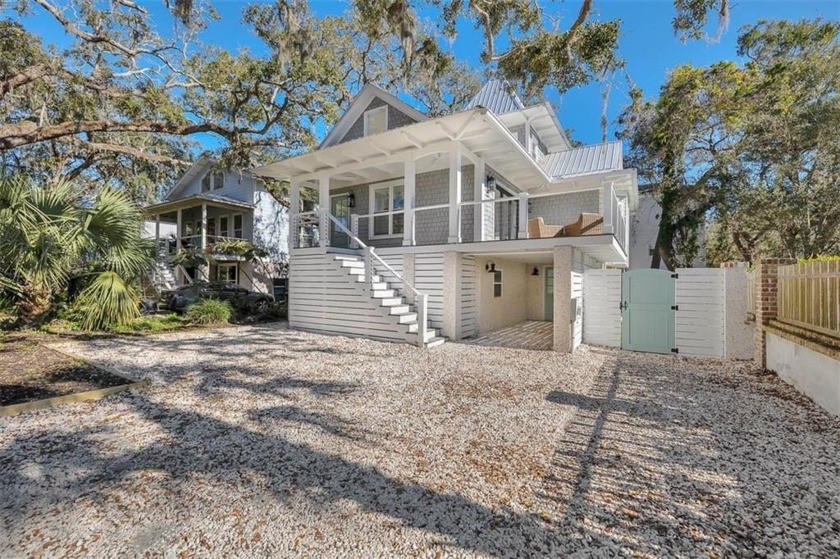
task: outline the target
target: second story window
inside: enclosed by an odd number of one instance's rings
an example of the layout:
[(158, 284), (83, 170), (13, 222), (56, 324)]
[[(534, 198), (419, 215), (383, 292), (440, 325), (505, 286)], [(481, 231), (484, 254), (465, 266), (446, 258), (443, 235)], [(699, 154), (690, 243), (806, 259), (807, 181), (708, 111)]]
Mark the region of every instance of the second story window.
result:
[(366, 136), (383, 132), (388, 131), (388, 118), (387, 105), (369, 110), (364, 113), (364, 135)]
[(404, 222), (404, 188), (402, 184), (393, 184), (389, 185), (371, 185), (371, 212), (373, 216), (370, 227), (370, 236), (375, 237), (395, 236), (403, 234)]
[(213, 190), (223, 189), (225, 185), (225, 173), (222, 171), (217, 171), (213, 173)]
[(211, 190), (212, 177), (210, 173), (206, 173), (202, 179), (201, 184), (201, 192), (207, 192)]

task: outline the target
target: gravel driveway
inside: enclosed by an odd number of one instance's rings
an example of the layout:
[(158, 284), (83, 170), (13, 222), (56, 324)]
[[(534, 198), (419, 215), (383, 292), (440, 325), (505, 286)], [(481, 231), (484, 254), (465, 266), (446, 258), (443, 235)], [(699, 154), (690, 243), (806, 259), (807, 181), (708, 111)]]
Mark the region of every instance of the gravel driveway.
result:
[(773, 376), (760, 374), (747, 365), (585, 348), (572, 355), (449, 343), (433, 350), (297, 332), (274, 325), (67, 344), (60, 347), (152, 382), (151, 387), (92, 403), (76, 404), (0, 419), (0, 536), (3, 557), (112, 556), (460, 556), (765, 555), (838, 556), (840, 550), (840, 425)]

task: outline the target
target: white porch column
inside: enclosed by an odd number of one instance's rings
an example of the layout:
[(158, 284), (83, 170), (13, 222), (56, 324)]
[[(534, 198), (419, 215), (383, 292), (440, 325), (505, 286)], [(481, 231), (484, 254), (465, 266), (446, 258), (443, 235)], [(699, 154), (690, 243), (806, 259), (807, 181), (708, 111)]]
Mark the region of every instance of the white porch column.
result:
[(299, 237), (298, 215), (300, 211), (300, 183), (296, 181), (290, 181), (289, 204), (289, 223), (288, 246), (288, 253), (291, 257), (292, 250), (297, 245)]
[(320, 232), (319, 239), (321, 247), (329, 247), (330, 220), (327, 216), (330, 210), (330, 197), (329, 193), (330, 179), (327, 175), (319, 178), (319, 208), (321, 212), (319, 219)]
[(453, 149), (450, 153), (449, 174), (449, 232), (448, 243), (461, 243), (460, 218), (459, 204), (462, 198), (462, 157), (460, 144), (456, 143)]
[(415, 194), (416, 186), (416, 165), (414, 160), (406, 160), (404, 163), (404, 221), (403, 246), (412, 246), (416, 244), (415, 219), (415, 212), (416, 198)]
[[(474, 194), (473, 199), (477, 201), (487, 200), (486, 189), (486, 170), (483, 158), (474, 163)], [(473, 238), (474, 241), (482, 241), (486, 240), (485, 230), (484, 226), (487, 213), (493, 208), (488, 204), (475, 204), (473, 214), (474, 227)]]
[(455, 341), (461, 338), (461, 319), (462, 311), (461, 288), (461, 265), (462, 257), (461, 253), (453, 251), (444, 252), (443, 273), (443, 316), (441, 332), (443, 336)]
[(612, 200), (613, 194), (613, 182), (604, 182), (602, 190), (602, 208), (603, 222), (602, 229), (603, 233), (613, 234), (613, 224), (614, 222)]
[(553, 350), (558, 352), (569, 353), (573, 352), (572, 343), (572, 322), (574, 317), (571, 316), (571, 275), (573, 264), (573, 248), (569, 246), (554, 247), (553, 256), (554, 280)]
[(527, 192), (522, 192), (519, 194), (518, 215), (518, 228), (517, 239), (527, 239), (528, 237), (529, 201), (529, 196)]
[(179, 208), (177, 211), (176, 226), (176, 251), (180, 252), (182, 245), (181, 241), (182, 231), (182, 209)]
[[(201, 209), (201, 219), (200, 242), (201, 251), (206, 251), (207, 245), (207, 204), (202, 202)], [(207, 265), (202, 264), (199, 268), (199, 273), (205, 281), (209, 281), (209, 269)]]

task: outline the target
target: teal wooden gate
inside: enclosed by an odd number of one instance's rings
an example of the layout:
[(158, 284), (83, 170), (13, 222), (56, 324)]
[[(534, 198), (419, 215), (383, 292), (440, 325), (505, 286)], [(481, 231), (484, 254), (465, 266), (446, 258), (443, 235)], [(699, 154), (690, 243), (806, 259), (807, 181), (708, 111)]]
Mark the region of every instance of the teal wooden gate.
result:
[(662, 353), (670, 353), (675, 346), (675, 281), (670, 272), (665, 270), (642, 269), (625, 272), (622, 279), (622, 307), (623, 311), (622, 330), (622, 349), (636, 351)]

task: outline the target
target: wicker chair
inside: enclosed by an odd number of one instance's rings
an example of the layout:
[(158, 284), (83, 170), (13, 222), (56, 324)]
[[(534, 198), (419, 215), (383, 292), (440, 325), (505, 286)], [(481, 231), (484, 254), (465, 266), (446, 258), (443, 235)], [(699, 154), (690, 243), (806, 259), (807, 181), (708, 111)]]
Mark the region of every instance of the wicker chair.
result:
[(542, 217), (536, 217), (528, 220), (528, 230), (529, 238), (552, 238), (563, 234), (563, 226), (550, 225), (546, 225)]
[(581, 213), (577, 221), (563, 227), (563, 232), (564, 236), (595, 235), (603, 233), (603, 216), (596, 213)]

